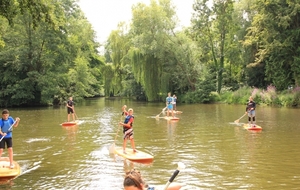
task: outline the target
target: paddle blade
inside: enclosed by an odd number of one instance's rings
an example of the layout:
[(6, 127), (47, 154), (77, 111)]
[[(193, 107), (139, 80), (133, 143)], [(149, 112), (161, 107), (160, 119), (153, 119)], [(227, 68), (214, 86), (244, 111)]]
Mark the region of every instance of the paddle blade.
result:
[(185, 169), (185, 164), (181, 162), (178, 162), (178, 168), (176, 169), (180, 170)]
[(115, 143), (113, 143), (109, 148), (109, 153), (112, 154), (115, 152)]

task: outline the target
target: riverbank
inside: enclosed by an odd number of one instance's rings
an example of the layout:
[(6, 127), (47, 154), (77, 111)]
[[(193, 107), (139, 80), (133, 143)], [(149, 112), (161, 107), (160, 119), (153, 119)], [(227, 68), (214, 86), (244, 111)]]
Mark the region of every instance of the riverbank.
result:
[(273, 106), (290, 107), (299, 107), (300, 103), (300, 87), (292, 88), (289, 89), (281, 92), (276, 91), (276, 90), (275, 86), (269, 85), (266, 89), (262, 89), (246, 87), (241, 88), (236, 91), (232, 92), (225, 92), (215, 96), (218, 101), (230, 104), (245, 104), (248, 100), (250, 95), (251, 96), (252, 96), (255, 102), (260, 105), (269, 105)]

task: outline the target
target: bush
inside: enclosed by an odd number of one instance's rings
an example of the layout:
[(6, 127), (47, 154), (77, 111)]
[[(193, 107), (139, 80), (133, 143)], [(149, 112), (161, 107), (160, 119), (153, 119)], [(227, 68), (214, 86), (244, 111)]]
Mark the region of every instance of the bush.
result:
[(262, 89), (246, 87), (239, 88), (237, 91), (233, 92), (228, 91), (221, 94), (220, 99), (221, 97), (221, 101), (225, 103), (244, 104), (248, 101), (250, 95), (252, 96), (254, 100), (257, 104), (276, 105), (288, 107), (296, 106), (300, 105), (300, 87), (297, 87), (291, 90), (291, 89), (280, 92), (277, 92), (275, 86), (271, 85), (269, 85), (266, 90)]

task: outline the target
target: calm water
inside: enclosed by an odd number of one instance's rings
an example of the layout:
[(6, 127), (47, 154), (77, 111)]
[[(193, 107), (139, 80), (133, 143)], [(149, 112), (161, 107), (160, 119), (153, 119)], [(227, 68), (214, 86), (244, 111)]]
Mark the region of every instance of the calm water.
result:
[[(19, 109), (10, 109), (11, 115), (21, 117), (20, 126), (14, 130), (13, 138), (14, 146), (14, 159), (21, 165), (22, 174), (11, 182), (0, 186), (0, 189), (32, 189), (36, 190), (55, 189), (85, 189), (118, 190), (122, 189), (124, 171), (133, 167), (140, 170), (146, 181), (150, 184), (163, 187), (176, 168), (179, 161), (185, 164), (187, 168), (180, 172), (175, 181), (186, 184), (185, 189), (271, 189), (300, 189), (300, 153), (299, 149), (300, 129), (299, 119), (300, 109), (257, 107), (257, 123), (263, 127), (263, 132), (250, 132), (233, 123), (237, 119), (244, 114), (245, 107), (237, 105), (184, 105), (178, 104), (177, 109), (184, 112), (179, 115), (180, 121), (176, 122), (169, 122), (163, 119), (156, 120), (154, 117), (161, 112), (165, 104), (133, 102), (126, 100), (109, 100), (101, 98), (88, 100), (81, 104), (76, 106), (76, 116), (85, 122), (75, 127), (63, 127), (59, 124), (67, 120), (66, 107)], [(136, 148), (154, 155), (154, 162), (150, 164), (134, 163), (109, 153), (108, 149), (113, 143), (117, 132), (121, 114), (121, 107), (125, 104), (134, 109), (135, 121), (134, 125)], [(122, 145), (121, 129), (116, 142), (117, 147)], [(239, 121), (246, 122), (246, 117)], [(3, 156), (7, 156), (6, 149)]]

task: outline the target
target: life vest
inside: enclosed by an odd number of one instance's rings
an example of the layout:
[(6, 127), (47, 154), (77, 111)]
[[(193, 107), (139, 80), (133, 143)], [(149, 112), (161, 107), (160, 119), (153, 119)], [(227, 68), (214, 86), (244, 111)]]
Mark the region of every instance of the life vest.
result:
[(74, 102), (70, 100), (68, 100), (67, 103), (71, 108), (74, 104)]
[[(135, 118), (134, 117), (133, 115), (127, 115), (125, 119), (124, 124), (127, 124), (131, 118)], [(132, 121), (130, 125), (132, 128), (133, 123)]]
[(246, 111), (249, 111), (252, 107), (254, 111), (256, 106), (255, 102), (251, 101), (247, 103)]

